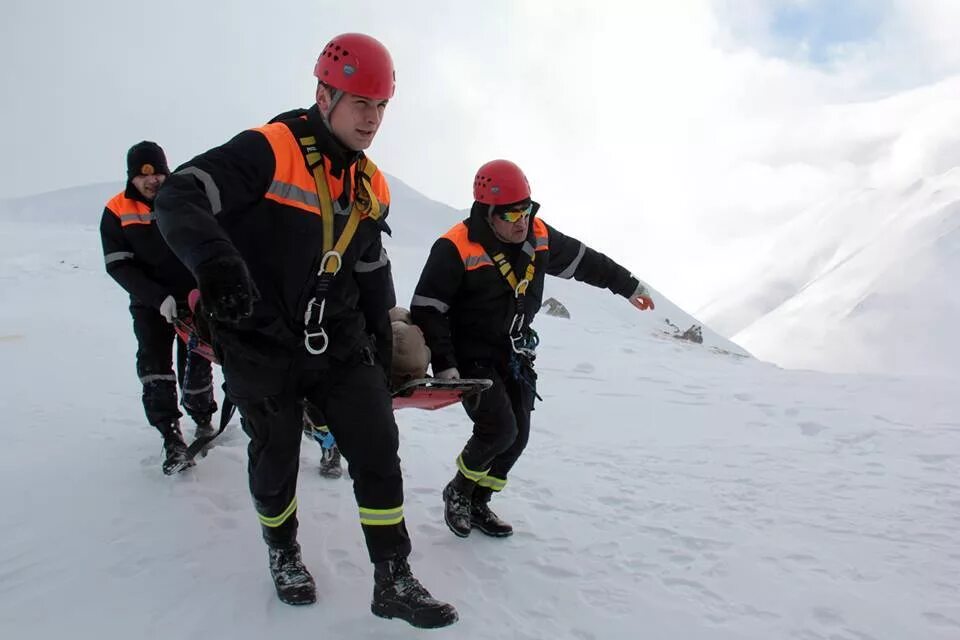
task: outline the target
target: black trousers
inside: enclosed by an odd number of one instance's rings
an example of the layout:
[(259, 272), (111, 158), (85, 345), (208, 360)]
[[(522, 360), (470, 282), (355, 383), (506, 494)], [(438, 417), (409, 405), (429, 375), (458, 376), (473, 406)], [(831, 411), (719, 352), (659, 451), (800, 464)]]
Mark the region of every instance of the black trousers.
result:
[(332, 362), (328, 368), (320, 370), (303, 370), (293, 362), (285, 369), (268, 369), (228, 350), (223, 353), (223, 368), (227, 392), (242, 414), (244, 429), (249, 436), (248, 457), (249, 486), (267, 545), (285, 546), (295, 541), (298, 526), (296, 493), (305, 399), (315, 406), (323, 416), (349, 466), (362, 529), (371, 562), (409, 556), (411, 546), (403, 515), (403, 483), (398, 454), (399, 438), (384, 370), (374, 359), (371, 350), (365, 349), (349, 362)]
[(480, 486), (497, 492), (504, 488), (508, 474), (526, 447), (529, 438), (531, 413), (534, 406), (535, 389), (512, 376), (507, 366), (499, 366), (483, 363), (473, 363), (465, 366), (460, 372), (463, 378), (490, 378), (493, 382), (492, 387), (481, 394), (478, 399), (465, 401), (463, 405), (473, 423), (473, 432), (457, 460), (460, 473)]
[[(207, 420), (218, 409), (214, 399), (211, 363), (203, 357), (190, 353), (183, 342), (178, 339), (173, 328), (154, 308), (135, 303), (130, 306), (134, 331), (138, 344), (136, 359), (137, 373), (143, 386), (142, 400), (148, 423), (163, 431), (171, 424), (177, 422), (182, 415), (178, 408), (177, 387), (178, 379), (183, 397), (183, 407), (195, 421)], [(174, 341), (177, 349), (176, 374), (173, 369), (173, 355)]]

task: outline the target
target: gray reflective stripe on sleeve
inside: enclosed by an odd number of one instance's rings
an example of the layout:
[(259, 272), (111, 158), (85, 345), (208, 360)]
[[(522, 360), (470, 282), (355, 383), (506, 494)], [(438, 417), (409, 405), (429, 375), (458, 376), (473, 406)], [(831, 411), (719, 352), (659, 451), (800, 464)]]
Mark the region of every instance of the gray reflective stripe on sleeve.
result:
[(523, 245), (522, 249), (528, 256), (533, 257), (535, 254), (535, 247), (528, 242), (526, 240)]
[(541, 248), (549, 246), (549, 238), (544, 236), (545, 237), (537, 237), (535, 241), (536, 248)]
[(557, 277), (568, 279), (572, 278), (585, 253), (585, 246), (581, 241), (578, 253), (576, 257), (567, 268), (562, 271)]
[(198, 179), (203, 186), (206, 195), (210, 203), (212, 213), (217, 216), (222, 210), (222, 202), (218, 187), (210, 174), (203, 170), (196, 167), (188, 167), (176, 172), (176, 174), (192, 175)]
[(122, 251), (123, 252), (115, 252), (109, 253), (104, 255), (105, 264), (108, 265), (114, 262), (131, 259), (135, 258), (134, 257), (134, 253)]
[(481, 256), (469, 256), (464, 260), (464, 264), (467, 269), (488, 265), (493, 265), (492, 261), (486, 253)]
[(151, 211), (146, 213), (130, 212), (117, 214), (122, 223), (134, 220), (138, 222), (148, 223), (155, 218), (154, 212)]
[(442, 301), (434, 298), (418, 295), (414, 295), (411, 301), (411, 306), (428, 307), (436, 309), (442, 313), (446, 313), (449, 310), (450, 306)]
[(279, 181), (274, 181), (270, 186), (267, 193), (272, 194), (284, 199), (301, 203), (317, 209), (320, 209), (320, 201), (318, 195), (313, 191), (308, 191), (292, 184)]
[(385, 248), (381, 248), (380, 258), (377, 261), (371, 262), (358, 261), (354, 268), (355, 272), (362, 273), (371, 272), (388, 265), (389, 261)]
[(195, 395), (210, 392), (213, 388), (212, 383), (202, 388), (185, 388), (181, 391), (186, 395)]
[(176, 382), (176, 376), (171, 374), (153, 374), (140, 377), (141, 384), (145, 384), (156, 381), (167, 381)]

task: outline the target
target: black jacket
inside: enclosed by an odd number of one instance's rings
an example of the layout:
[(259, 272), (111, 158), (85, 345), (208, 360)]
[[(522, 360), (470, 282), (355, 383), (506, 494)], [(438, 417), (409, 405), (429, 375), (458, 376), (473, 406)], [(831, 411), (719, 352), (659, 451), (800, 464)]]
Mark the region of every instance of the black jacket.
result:
[[(517, 277), (522, 278), (529, 258), (522, 245), (504, 244), (495, 237), (486, 219), (487, 206), (475, 203), (470, 216), (434, 243), (417, 285), (411, 307), (413, 321), (422, 329), (431, 352), (434, 373), (458, 366), (458, 362), (481, 361), (505, 364), (510, 355), (509, 329), (516, 311), (515, 297), (509, 285), (489, 257), (501, 251), (507, 256)], [(536, 217), (539, 205), (535, 203), (527, 240), (528, 245), (535, 248), (534, 277), (527, 290), (524, 301), (525, 328), (531, 324), (542, 303), (545, 274), (574, 279), (628, 297), (636, 288), (639, 281), (625, 269), (606, 256), (591, 249), (576, 239), (566, 236), (542, 222), (545, 238), (536, 236)], [(459, 229), (464, 240), (481, 245), (486, 254), (487, 260), (473, 260), (469, 269), (453, 239)], [(462, 225), (466, 226), (466, 236), (462, 234)]]
[[(387, 311), (396, 304), (391, 271), (381, 241), (381, 232), (389, 230), (384, 220), (387, 206), (379, 220), (363, 218), (343, 257), (343, 267), (328, 290), (323, 324), (331, 343), (325, 355), (309, 355), (304, 347), (304, 315), (308, 301), (313, 296), (322, 254), (322, 216), (266, 197), (273, 187), (276, 162), (273, 149), (263, 131), (248, 129), (221, 146), (203, 153), (177, 169), (165, 182), (157, 197), (158, 224), (171, 247), (191, 270), (216, 257), (239, 254), (246, 263), (260, 295), (251, 316), (237, 327), (213, 326), (215, 344), (260, 363), (283, 368), (293, 360), (303, 360), (308, 368), (326, 367), (327, 357), (343, 360), (370, 344), (371, 333), (384, 366), (389, 367), (392, 335)], [(300, 128), (316, 137), (318, 150), (330, 161), (330, 174), (343, 180), (344, 187), (334, 206), (348, 211), (353, 201), (356, 163), (363, 154), (347, 150), (329, 133), (316, 107), (306, 111), (306, 120), (286, 121), (266, 126)], [(339, 237), (348, 215), (336, 215), (335, 235)], [(298, 148), (288, 162), (305, 163)]]
[(100, 232), (106, 270), (131, 296), (131, 301), (157, 309), (168, 295), (173, 295), (179, 302), (185, 302), (188, 292), (196, 285), (193, 276), (168, 246), (157, 226), (152, 203), (144, 198), (132, 183), (128, 182), (125, 191), (114, 196), (106, 205), (101, 217)]

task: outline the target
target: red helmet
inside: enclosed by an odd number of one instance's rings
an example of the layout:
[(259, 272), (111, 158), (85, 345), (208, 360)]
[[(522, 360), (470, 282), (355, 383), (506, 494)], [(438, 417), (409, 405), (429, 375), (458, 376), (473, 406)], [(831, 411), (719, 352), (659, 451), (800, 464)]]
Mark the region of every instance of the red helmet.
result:
[(315, 65), (314, 74), (318, 79), (333, 88), (348, 93), (376, 100), (385, 100), (393, 97), (395, 88), (395, 76), (392, 58), (386, 48), (376, 39), (363, 34), (349, 33), (334, 37), (324, 48)]
[(476, 175), (473, 190), (475, 200), (481, 203), (491, 205), (501, 205), (515, 203), (530, 198), (531, 192), (528, 180), (521, 169), (513, 162), (501, 159), (488, 162), (481, 166)]

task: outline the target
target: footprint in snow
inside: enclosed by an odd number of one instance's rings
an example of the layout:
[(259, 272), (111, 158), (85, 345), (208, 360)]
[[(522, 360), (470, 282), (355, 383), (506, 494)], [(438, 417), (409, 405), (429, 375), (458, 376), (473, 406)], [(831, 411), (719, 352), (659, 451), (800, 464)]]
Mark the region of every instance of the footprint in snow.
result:
[(441, 493), (441, 491), (434, 487), (412, 487), (414, 488), (405, 487), (404, 489), (406, 493), (424, 496), (439, 496)]
[(814, 437), (827, 429), (827, 427), (814, 422), (803, 422), (798, 425), (803, 436)]
[(567, 567), (573, 567), (576, 565), (560, 565), (551, 559), (538, 559), (529, 560), (525, 563), (545, 576), (551, 578), (574, 578), (582, 576), (581, 572), (572, 569)]
[(934, 611), (923, 612), (923, 616), (930, 622), (936, 626), (960, 630), (960, 622), (957, 621), (941, 613)]
[(924, 463), (933, 464), (938, 464), (958, 457), (954, 454), (919, 454), (915, 457)]

